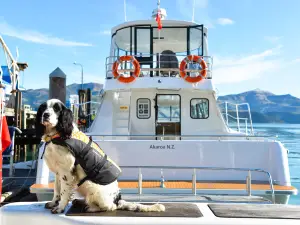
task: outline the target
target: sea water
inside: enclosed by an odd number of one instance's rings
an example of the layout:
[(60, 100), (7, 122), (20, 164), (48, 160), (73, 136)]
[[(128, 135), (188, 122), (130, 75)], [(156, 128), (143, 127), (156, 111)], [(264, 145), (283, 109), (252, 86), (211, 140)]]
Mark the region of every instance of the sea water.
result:
[[(253, 124), (255, 134), (277, 136), (277, 140), (281, 141), (284, 145), (289, 151), (288, 158), (291, 177), (291, 181), (292, 185), (298, 189), (298, 192), (300, 192), (300, 124)], [(300, 194), (296, 195), (292, 195), (289, 200), (289, 204), (300, 205)]]

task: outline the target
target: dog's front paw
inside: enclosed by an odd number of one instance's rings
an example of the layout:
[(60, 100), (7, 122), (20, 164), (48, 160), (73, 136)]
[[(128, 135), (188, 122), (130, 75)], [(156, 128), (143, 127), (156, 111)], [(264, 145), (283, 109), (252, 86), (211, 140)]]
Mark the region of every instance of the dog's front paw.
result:
[(47, 209), (51, 209), (57, 206), (58, 204), (57, 200), (56, 202), (48, 202), (45, 204), (45, 208)]
[(59, 207), (60, 206), (57, 206), (53, 208), (52, 207), (51, 212), (53, 214), (57, 214), (65, 212), (64, 211), (64, 209)]

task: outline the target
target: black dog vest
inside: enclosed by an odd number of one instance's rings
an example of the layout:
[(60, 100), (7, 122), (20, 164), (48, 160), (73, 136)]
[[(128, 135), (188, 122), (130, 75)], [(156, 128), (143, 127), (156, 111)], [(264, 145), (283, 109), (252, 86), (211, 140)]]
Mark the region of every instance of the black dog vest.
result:
[(67, 147), (74, 156), (76, 160), (75, 165), (79, 164), (83, 169), (87, 175), (87, 176), (78, 183), (78, 187), (87, 180), (90, 180), (95, 183), (102, 185), (106, 185), (111, 183), (115, 181), (121, 175), (121, 170), (116, 163), (111, 160), (97, 144), (90, 139), (87, 135), (80, 131), (76, 131), (72, 133), (71, 138), (65, 140), (58, 137), (51, 140), (53, 144), (55, 144)]

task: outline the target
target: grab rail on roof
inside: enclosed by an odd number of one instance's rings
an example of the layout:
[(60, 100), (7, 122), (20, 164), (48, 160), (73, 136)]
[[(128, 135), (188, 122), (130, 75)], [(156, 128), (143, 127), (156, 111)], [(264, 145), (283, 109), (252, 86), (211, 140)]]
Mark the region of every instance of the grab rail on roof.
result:
[[(146, 134), (130, 135), (109, 134), (97, 134), (86, 132), (85, 133), (86, 135), (91, 136), (98, 137), (98, 139), (92, 139), (95, 141), (102, 141), (106, 140), (104, 139), (108, 137), (114, 138), (121, 137), (131, 137), (156, 138), (161, 141), (166, 140), (165, 138), (173, 138), (177, 139), (189, 137), (192, 138), (216, 138), (212, 140), (216, 140), (221, 141), (223, 137), (224, 138), (243, 138), (247, 140), (258, 138), (270, 138), (271, 141), (277, 141), (273, 139), (278, 139), (278, 135), (272, 136), (274, 135), (251, 135), (253, 136), (240, 134), (240, 135), (233, 134), (227, 135), (150, 135)], [(106, 139), (107, 140), (116, 140), (114, 139)], [(126, 141), (132, 141), (130, 139)], [(135, 138), (134, 141), (136, 141)]]
[[(151, 74), (157, 73), (159, 76), (166, 77), (180, 78), (180, 71), (179, 66), (181, 62), (187, 55), (185, 54), (179, 54), (175, 55), (171, 54), (164, 54), (158, 53), (160, 54), (154, 54), (132, 55), (138, 60), (140, 64), (141, 70), (139, 77), (151, 77)], [(115, 61), (119, 60), (119, 56), (107, 56), (105, 65), (106, 73), (106, 78), (111, 79), (114, 77), (112, 71), (113, 65)], [(204, 79), (212, 79), (212, 70), (213, 58), (210, 56), (202, 56), (207, 65), (207, 75)], [(125, 73), (124, 76), (129, 76), (129, 73), (135, 71), (131, 63), (129, 66), (128, 62), (122, 62), (120, 65), (121, 69), (117, 70), (121, 73)], [(193, 73), (199, 73), (199, 68), (195, 68), (195, 64), (189, 65), (185, 71)], [(169, 57), (168, 61), (161, 56), (163, 56)], [(144, 65), (150, 66), (145, 69)], [(152, 75), (155, 76), (157, 75)]]
[[(256, 168), (255, 169), (251, 168), (237, 168), (215, 167), (191, 167), (171, 166), (121, 166), (121, 168), (137, 169), (139, 170), (138, 175), (138, 191), (139, 195), (142, 195), (142, 169), (184, 169), (193, 170), (192, 179), (192, 191), (193, 195), (197, 195), (197, 188), (196, 183), (197, 185), (196, 172), (198, 170), (223, 170), (240, 171), (244, 171), (249, 173), (246, 177), (246, 191), (248, 196), (251, 196), (251, 173), (254, 172), (264, 173), (268, 176), (268, 180), (270, 187), (270, 188), (272, 195), (272, 201), (274, 205), (275, 203), (275, 195), (273, 182), (271, 174), (269, 172), (262, 169)], [(164, 179), (162, 175), (161, 180), (161, 187), (165, 186), (164, 185)]]

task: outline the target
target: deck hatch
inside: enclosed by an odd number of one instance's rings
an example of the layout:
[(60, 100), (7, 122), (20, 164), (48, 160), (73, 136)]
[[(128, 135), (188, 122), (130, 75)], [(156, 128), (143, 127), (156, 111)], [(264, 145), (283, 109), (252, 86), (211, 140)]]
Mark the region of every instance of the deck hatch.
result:
[(231, 218), (255, 218), (276, 219), (300, 219), (300, 207), (298, 206), (290, 205), (256, 204), (208, 204), (208, 206), (214, 214), (214, 215), (218, 217)]
[[(92, 216), (115, 217), (179, 217), (196, 218), (201, 217), (203, 216), (196, 204), (188, 203), (162, 203), (166, 208), (165, 212), (136, 212), (120, 210), (117, 210), (113, 212), (106, 212), (88, 213), (84, 212), (84, 204), (80, 204), (76, 204), (71, 206), (71, 208), (67, 211), (66, 216)], [(153, 204), (155, 203), (150, 203)]]

